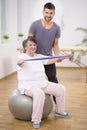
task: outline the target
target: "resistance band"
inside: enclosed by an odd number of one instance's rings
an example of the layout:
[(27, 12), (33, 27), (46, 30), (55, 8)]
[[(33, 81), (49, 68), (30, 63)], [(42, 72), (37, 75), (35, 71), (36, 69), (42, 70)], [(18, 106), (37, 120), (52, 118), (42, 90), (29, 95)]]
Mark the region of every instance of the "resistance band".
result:
[(60, 55), (58, 56), (49, 56), (40, 58), (36, 58), (26, 59), (23, 61), (29, 61), (40, 60), (44, 60), (57, 58), (60, 59), (65, 58), (63, 59), (68, 58), (72, 57), (70, 56), (72, 55)]

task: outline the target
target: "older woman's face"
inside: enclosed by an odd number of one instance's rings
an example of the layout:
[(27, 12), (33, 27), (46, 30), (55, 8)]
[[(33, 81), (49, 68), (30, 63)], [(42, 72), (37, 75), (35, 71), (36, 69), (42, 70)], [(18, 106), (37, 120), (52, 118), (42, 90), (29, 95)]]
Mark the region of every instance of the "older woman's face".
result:
[(28, 42), (26, 47), (26, 51), (28, 51), (28, 52), (33, 54), (34, 53), (36, 52), (37, 47), (36, 43), (29, 41)]

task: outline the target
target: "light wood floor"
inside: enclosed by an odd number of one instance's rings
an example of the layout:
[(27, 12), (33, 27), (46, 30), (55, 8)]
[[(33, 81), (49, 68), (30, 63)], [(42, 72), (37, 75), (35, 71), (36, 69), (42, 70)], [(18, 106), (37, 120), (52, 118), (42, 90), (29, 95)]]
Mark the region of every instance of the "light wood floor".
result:
[[(69, 119), (59, 119), (54, 117), (54, 107), (52, 113), (50, 114), (48, 118), (43, 120), (41, 124), (41, 126), (39, 130), (87, 130), (87, 85), (85, 82), (85, 70), (69, 69), (58, 69), (57, 72), (58, 77), (59, 81), (65, 85), (66, 89), (66, 111), (70, 113), (72, 117)], [(17, 80), (16, 73), (0, 81), (0, 130), (34, 130), (33, 126), (32, 128), (32, 123), (28, 121), (23, 121), (15, 119), (11, 113), (10, 112), (8, 106), (8, 98), (11, 93), (17, 86)]]

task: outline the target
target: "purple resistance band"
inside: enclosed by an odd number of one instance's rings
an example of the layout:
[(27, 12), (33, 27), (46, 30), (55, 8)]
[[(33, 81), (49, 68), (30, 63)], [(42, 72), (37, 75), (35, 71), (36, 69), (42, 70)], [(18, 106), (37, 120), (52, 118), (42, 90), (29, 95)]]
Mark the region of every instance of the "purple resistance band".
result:
[(70, 55), (61, 55), (57, 56), (49, 56), (41, 58), (37, 58), (27, 59), (23, 61), (28, 61), (41, 60), (52, 59), (57, 58), (61, 59), (62, 58), (70, 58), (72, 56)]

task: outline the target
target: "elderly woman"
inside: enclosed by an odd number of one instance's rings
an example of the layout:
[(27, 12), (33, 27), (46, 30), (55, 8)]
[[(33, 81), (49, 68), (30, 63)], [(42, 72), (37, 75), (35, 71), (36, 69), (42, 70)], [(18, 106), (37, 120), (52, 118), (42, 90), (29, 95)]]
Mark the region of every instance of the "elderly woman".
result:
[[(17, 66), (18, 80), (18, 88), (21, 94), (24, 94), (33, 98), (33, 106), (32, 117), (33, 127), (35, 128), (39, 128), (40, 126), (41, 120), (42, 118), (43, 108), (45, 100), (45, 94), (49, 94), (55, 96), (56, 100), (55, 111), (55, 117), (60, 117), (69, 118), (70, 116), (69, 114), (65, 112), (65, 92), (66, 94), (65, 88), (62, 84), (50, 82), (47, 79), (45, 74), (44, 65), (51, 64), (57, 62), (59, 62), (64, 59), (60, 59), (58, 58), (50, 59), (45, 59), (44, 61), (44, 57), (47, 57), (45, 56), (40, 54), (36, 54), (37, 44), (34, 38), (32, 37), (28, 37), (28, 39), (24, 40), (23, 43), (23, 47), (24, 51), (20, 55), (18, 58)], [(43, 59), (41, 60), (34, 60), (38, 58)]]

